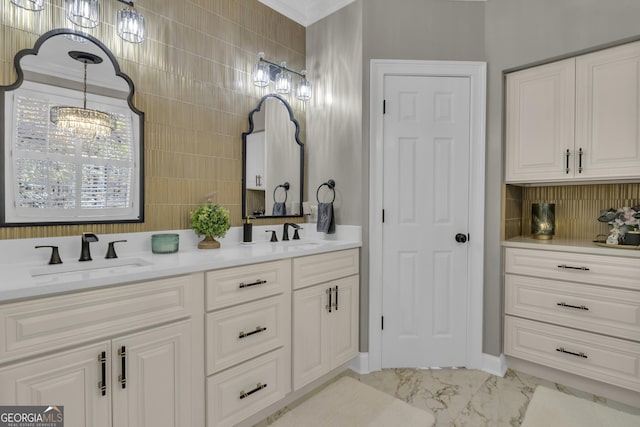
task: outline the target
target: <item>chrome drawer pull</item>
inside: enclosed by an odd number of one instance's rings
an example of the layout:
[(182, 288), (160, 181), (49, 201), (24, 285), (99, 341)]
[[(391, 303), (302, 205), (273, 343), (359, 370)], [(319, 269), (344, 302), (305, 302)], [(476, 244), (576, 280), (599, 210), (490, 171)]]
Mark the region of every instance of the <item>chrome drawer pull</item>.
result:
[(587, 359), (589, 357), (584, 353), (582, 352), (578, 353), (565, 350), (563, 347), (558, 347), (560, 348), (556, 348), (556, 351), (567, 354)]
[(249, 336), (266, 331), (267, 329), (267, 327), (263, 327), (257, 326), (255, 330), (251, 332), (247, 333), (246, 333), (243, 331), (239, 333), (239, 339), (242, 339)]
[(588, 311), (589, 309), (589, 308), (583, 305), (578, 306), (565, 303), (566, 302), (560, 302), (556, 305), (568, 308), (572, 308), (581, 310)]
[(239, 398), (242, 399), (243, 399), (267, 387), (267, 386), (266, 382), (265, 384), (258, 383), (255, 389), (251, 390), (248, 392), (241, 391), (240, 394)]
[(556, 266), (559, 268), (565, 269), (569, 269), (585, 271), (589, 271), (590, 269), (587, 267), (582, 266), (582, 267), (569, 266), (565, 264), (563, 264)]
[(250, 283), (245, 283), (243, 282), (239, 284), (239, 287), (240, 289), (258, 285), (265, 284), (267, 283), (267, 280), (258, 279), (254, 282)]

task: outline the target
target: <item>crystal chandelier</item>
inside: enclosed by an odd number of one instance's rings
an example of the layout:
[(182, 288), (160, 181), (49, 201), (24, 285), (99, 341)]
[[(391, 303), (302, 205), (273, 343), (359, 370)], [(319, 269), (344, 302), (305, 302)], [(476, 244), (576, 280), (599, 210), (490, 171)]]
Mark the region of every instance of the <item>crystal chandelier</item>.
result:
[(59, 129), (69, 131), (75, 135), (81, 136), (87, 138), (94, 138), (98, 136), (110, 136), (115, 126), (115, 119), (111, 114), (97, 110), (91, 109), (87, 109), (87, 64), (99, 64), (103, 60), (98, 56), (86, 52), (72, 51), (68, 53), (72, 58), (84, 64), (83, 95), (83, 107), (59, 106), (52, 107), (50, 111), (50, 119)]
[(312, 84), (306, 77), (307, 70), (298, 72), (287, 67), (283, 60), (279, 65), (264, 58), (264, 52), (259, 52), (259, 62), (254, 65), (252, 78), (255, 86), (262, 87), (268, 86), (270, 81), (274, 79), (275, 91), (281, 94), (290, 94), (292, 87), (292, 73), (300, 77), (295, 89), (295, 97), (302, 101), (309, 101), (312, 96)]

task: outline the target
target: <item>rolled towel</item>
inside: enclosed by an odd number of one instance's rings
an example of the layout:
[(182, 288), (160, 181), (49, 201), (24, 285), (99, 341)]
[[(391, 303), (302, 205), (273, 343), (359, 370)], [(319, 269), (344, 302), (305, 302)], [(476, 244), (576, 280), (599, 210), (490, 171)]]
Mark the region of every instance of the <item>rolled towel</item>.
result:
[(334, 216), (333, 203), (318, 203), (318, 209), (317, 232), (324, 232), (328, 234), (332, 234), (335, 233), (335, 223)]
[(274, 202), (272, 214), (274, 216), (285, 216), (286, 214), (286, 206), (284, 202)]

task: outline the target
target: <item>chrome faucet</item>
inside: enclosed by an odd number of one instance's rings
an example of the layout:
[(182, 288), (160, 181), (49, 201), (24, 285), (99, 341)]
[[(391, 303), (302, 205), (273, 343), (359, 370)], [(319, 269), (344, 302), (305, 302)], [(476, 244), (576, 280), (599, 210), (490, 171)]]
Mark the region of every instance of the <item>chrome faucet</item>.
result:
[(86, 233), (82, 233), (81, 240), (82, 244), (81, 253), (79, 261), (90, 261), (92, 260), (90, 252), (90, 248), (89, 243), (96, 242), (100, 239), (93, 233), (88, 233), (84, 232)]
[(295, 230), (293, 238), (293, 240), (299, 240), (300, 238), (298, 234), (298, 230), (302, 228), (298, 224), (292, 223), (285, 223), (283, 227), (283, 234), (282, 241), (287, 241), (289, 240), (288, 229), (289, 226), (293, 227)]

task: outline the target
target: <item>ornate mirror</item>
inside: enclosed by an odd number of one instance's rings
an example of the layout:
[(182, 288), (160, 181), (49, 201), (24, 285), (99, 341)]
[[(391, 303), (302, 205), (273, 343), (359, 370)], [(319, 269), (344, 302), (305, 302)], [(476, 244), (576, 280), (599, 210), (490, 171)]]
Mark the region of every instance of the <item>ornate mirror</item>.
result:
[(143, 222), (143, 192), (144, 173), (143, 158), (144, 114), (132, 105), (134, 86), (130, 78), (121, 72), (116, 58), (102, 43), (90, 35), (66, 29), (57, 29), (42, 35), (32, 48), (18, 52), (14, 60), (17, 76), (16, 83), (0, 88), (0, 112), (3, 122), (3, 130), (0, 135), (2, 173), (0, 177), (3, 194), (0, 198), (0, 226), (52, 225), (94, 223)]
[(262, 98), (255, 109), (249, 113), (249, 130), (242, 134), (243, 146), (243, 217), (251, 216), (256, 218), (273, 217), (302, 217), (302, 208), (304, 177), (304, 146), (299, 137), (300, 128), (292, 109), (285, 99), (276, 94), (269, 94)]

